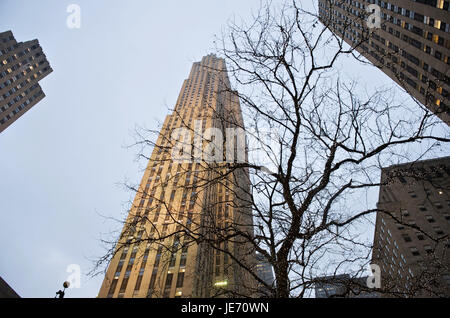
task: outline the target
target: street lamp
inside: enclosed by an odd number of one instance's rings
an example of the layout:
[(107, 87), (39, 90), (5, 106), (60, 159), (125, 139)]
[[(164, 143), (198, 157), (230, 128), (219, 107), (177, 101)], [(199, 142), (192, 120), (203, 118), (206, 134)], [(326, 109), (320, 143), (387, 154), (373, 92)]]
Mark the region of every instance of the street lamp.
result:
[(65, 293), (65, 289), (69, 287), (70, 285), (71, 284), (67, 281), (66, 280), (63, 284), (64, 289), (63, 290), (59, 290), (56, 294), (55, 298), (64, 298)]

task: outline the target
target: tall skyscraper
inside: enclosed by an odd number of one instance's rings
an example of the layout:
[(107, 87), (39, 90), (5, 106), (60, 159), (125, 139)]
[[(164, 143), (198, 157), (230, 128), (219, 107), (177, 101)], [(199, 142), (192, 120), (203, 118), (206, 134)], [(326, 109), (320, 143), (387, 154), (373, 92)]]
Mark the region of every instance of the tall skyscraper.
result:
[[(230, 239), (227, 235), (238, 227), (240, 231), (253, 236), (251, 209), (249, 205), (250, 185), (248, 169), (228, 170), (226, 163), (201, 161), (198, 152), (211, 136), (211, 129), (215, 128), (225, 136), (227, 129), (243, 128), (243, 120), (239, 100), (231, 90), (224, 60), (209, 54), (199, 62), (194, 63), (189, 78), (185, 80), (173, 112), (166, 117), (162, 127), (116, 248), (116, 255), (112, 258), (98, 297), (214, 297), (240, 295), (251, 296), (255, 289), (256, 283), (242, 268), (242, 263), (250, 268), (255, 267), (255, 254), (239, 235)], [(175, 148), (177, 136), (187, 145), (196, 144), (196, 138), (200, 138), (200, 147), (191, 148), (187, 151)], [(237, 141), (233, 146), (234, 153), (244, 153), (246, 159), (247, 149), (239, 149)], [(223, 140), (215, 134), (216, 146)], [(239, 138), (234, 135), (228, 139), (234, 140)], [(222, 158), (222, 152), (214, 154)]]
[(385, 289), (395, 296), (420, 297), (450, 296), (450, 241), (448, 237), (450, 230), (450, 156), (436, 159), (391, 166), (382, 170), (378, 209), (389, 212), (394, 215), (395, 219), (384, 213), (378, 212), (376, 222), (372, 263), (381, 267), (381, 288)]
[[(448, 124), (450, 124), (450, 103), (449, 99), (450, 83), (449, 71), (450, 67), (450, 27), (449, 0), (391, 0), (387, 1), (373, 0), (368, 1), (360, 0), (318, 0), (320, 20), (339, 36), (401, 86), (419, 101)], [(374, 12), (367, 7), (377, 5)], [(377, 26), (377, 17), (381, 17), (379, 26)]]
[(17, 42), (14, 37), (11, 31), (0, 33), (0, 133), (4, 130), (37, 103), (45, 96), (38, 82), (47, 75), (52, 72), (52, 70), (39, 44), (37, 39), (25, 42)]

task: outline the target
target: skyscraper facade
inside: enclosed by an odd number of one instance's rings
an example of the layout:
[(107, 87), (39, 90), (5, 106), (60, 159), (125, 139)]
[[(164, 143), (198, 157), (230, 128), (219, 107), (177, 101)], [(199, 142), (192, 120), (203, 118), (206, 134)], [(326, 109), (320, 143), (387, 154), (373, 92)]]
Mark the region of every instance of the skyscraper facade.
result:
[[(224, 60), (208, 54), (199, 62), (194, 63), (188, 79), (184, 82), (173, 112), (167, 116), (160, 131), (140, 185), (136, 190), (136, 195), (115, 250), (115, 255), (110, 262), (98, 297), (209, 297), (250, 296), (256, 287), (253, 279), (242, 268), (243, 263), (250, 268), (255, 266), (254, 252), (238, 235), (231, 238), (226, 234), (238, 227), (241, 232), (252, 237), (252, 221), (251, 210), (248, 206), (250, 190), (249, 171), (243, 168), (230, 171), (225, 163), (219, 161), (207, 162), (200, 157), (205, 139), (211, 139), (211, 128), (224, 134), (227, 129), (243, 128), (243, 119), (238, 98), (231, 90)], [(190, 146), (196, 138), (200, 138), (200, 147), (176, 149), (176, 144), (181, 141)], [(233, 143), (233, 151), (246, 154), (246, 149), (238, 149), (237, 143)], [(218, 142), (223, 140), (216, 133), (215, 137)]]
[(421, 103), (437, 115), (448, 124), (450, 123), (450, 102), (449, 98), (450, 84), (449, 72), (450, 68), (450, 27), (449, 0), (391, 0), (387, 1), (373, 0), (318, 0), (320, 20), (336, 34), (400, 85)]
[[(448, 237), (450, 230), (450, 156), (436, 159), (421, 161), (388, 167), (382, 170), (378, 207), (381, 212), (377, 213), (372, 264), (380, 265), (381, 275), (381, 288), (387, 291), (387, 295), (406, 297), (450, 297), (450, 241)], [(383, 212), (388, 211), (393, 217)]]
[(52, 70), (39, 44), (37, 39), (25, 42), (17, 42), (14, 37), (11, 31), (0, 33), (0, 133), (3, 131), (38, 102), (45, 97), (45, 96), (38, 82), (47, 75), (52, 72)]

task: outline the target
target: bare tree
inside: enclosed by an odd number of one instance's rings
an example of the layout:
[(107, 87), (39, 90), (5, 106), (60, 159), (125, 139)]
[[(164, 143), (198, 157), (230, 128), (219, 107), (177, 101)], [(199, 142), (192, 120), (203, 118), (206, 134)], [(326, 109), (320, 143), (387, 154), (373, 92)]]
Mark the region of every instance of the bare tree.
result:
[[(282, 4), (265, 3), (249, 23), (232, 21), (218, 42), (220, 55), (227, 60), (227, 69), (211, 70), (231, 74), (234, 90), (225, 82), (217, 93), (224, 98), (223, 104), (239, 99), (244, 119), (237, 118), (230, 112), (211, 107), (215, 125), (223, 132), (230, 127), (242, 129), (248, 138), (244, 149), (234, 149), (248, 154), (244, 161), (227, 161), (224, 154), (218, 155), (224, 160), (194, 161), (195, 170), (179, 164), (177, 174), (158, 178), (161, 186), (171, 182), (195, 195), (184, 199), (184, 206), (176, 207), (143, 186), (128, 186), (132, 191), (157, 202), (154, 209), (143, 213), (138, 205), (128, 217), (119, 240), (105, 241), (111, 246), (104, 257), (96, 263), (96, 270), (122, 249), (135, 243), (150, 242), (152, 247), (167, 251), (168, 258), (177, 251), (193, 244), (206, 246), (214, 254), (217, 250), (231, 259), (230, 266), (237, 267), (250, 278), (242, 290), (218, 289), (215, 295), (243, 296), (264, 294), (269, 297), (308, 297), (321, 276), (334, 277), (344, 272), (360, 278), (371, 261), (373, 241), (370, 236), (375, 214), (382, 213), (409, 227), (396, 213), (378, 207), (370, 200), (379, 187), (391, 180), (380, 180), (381, 169), (392, 164), (417, 160), (447, 146), (450, 139), (438, 118), (415, 103), (397, 99), (394, 88), (362, 87), (342, 72), (342, 58), (356, 55), (357, 42), (352, 48), (320, 22), (317, 14), (303, 10), (298, 1), (287, 1)], [(168, 162), (174, 159), (170, 154), (179, 140), (174, 140), (172, 131), (143, 130), (138, 133), (136, 145), (142, 146), (140, 156), (157, 164), (153, 155), (146, 155), (146, 148), (157, 146), (153, 151), (162, 153), (158, 160)], [(252, 257), (257, 251), (274, 267), (275, 283), (270, 285), (260, 277)], [(153, 223), (162, 207), (166, 213), (165, 217), (176, 226), (176, 231), (158, 233)], [(223, 149), (229, 139), (213, 140), (202, 135), (201, 151), (205, 151), (205, 145), (210, 145), (209, 154), (216, 155), (214, 150)], [(351, 279), (344, 293), (356, 295), (368, 289), (366, 285)], [(175, 109), (181, 123), (195, 136), (184, 141), (191, 146), (197, 132)], [(380, 293), (401, 296), (408, 296), (389, 287), (375, 289)], [(224, 217), (223, 204), (242, 217)], [(219, 185), (228, 192), (226, 196), (216, 194)], [(182, 184), (177, 181), (183, 175), (190, 180)], [(371, 37), (368, 29), (361, 43)], [(159, 141), (148, 137), (149, 133), (155, 133)]]

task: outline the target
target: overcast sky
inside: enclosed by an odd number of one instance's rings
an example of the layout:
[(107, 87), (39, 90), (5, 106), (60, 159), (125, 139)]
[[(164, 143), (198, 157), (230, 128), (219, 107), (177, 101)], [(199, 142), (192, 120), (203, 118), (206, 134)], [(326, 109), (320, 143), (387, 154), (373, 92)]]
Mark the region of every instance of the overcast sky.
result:
[[(188, 76), (192, 63), (214, 50), (213, 39), (233, 14), (246, 18), (259, 6), (259, 0), (120, 1), (0, 0), (0, 32), (11, 30), (18, 42), (37, 38), (54, 71), (40, 82), (46, 97), (0, 135), (0, 275), (23, 297), (53, 297), (69, 274), (65, 271), (70, 264), (79, 264), (84, 275), (92, 267), (91, 258), (100, 257), (104, 251), (99, 241), (101, 235), (117, 229), (117, 224), (106, 220), (101, 215), (123, 218), (131, 194), (118, 185), (126, 180), (139, 183), (143, 166), (135, 161), (136, 150), (124, 147), (133, 142), (133, 131), (136, 125), (156, 128), (158, 120), (162, 120), (176, 100), (183, 81)], [(103, 277), (91, 279), (82, 275), (81, 288), (68, 290), (67, 297), (96, 297)], [(70, 29), (66, 26), (67, 6), (76, 2), (81, 8), (81, 29)], [(373, 68), (371, 75), (361, 74), (364, 82), (391, 83), (390, 79)], [(348, 71), (357, 74), (362, 71), (349, 60)]]

